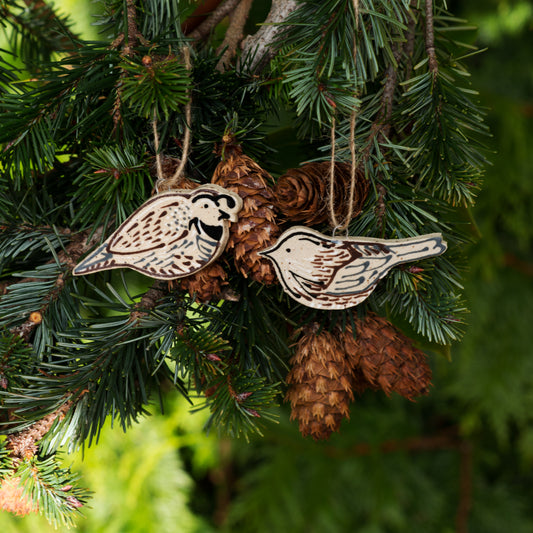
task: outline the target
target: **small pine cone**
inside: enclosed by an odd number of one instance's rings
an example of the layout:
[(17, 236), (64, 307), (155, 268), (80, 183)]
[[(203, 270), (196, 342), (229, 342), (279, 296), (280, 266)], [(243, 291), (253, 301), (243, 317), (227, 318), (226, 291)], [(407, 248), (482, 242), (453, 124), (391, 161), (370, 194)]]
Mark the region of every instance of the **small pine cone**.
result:
[(177, 280), (180, 288), (188, 292), (192, 297), (194, 296), (199, 301), (203, 303), (207, 303), (213, 300), (220, 300), (224, 287), (228, 285), (227, 278), (227, 274), (222, 266), (217, 261), (208, 265), (202, 269), (189, 276)]
[(25, 494), (19, 477), (5, 477), (0, 483), (0, 509), (6, 511), (7, 511), (19, 516), (23, 516), (38, 511), (38, 505), (33, 503), (27, 494)]
[(355, 339), (351, 328), (347, 328), (343, 335), (345, 350), (355, 371), (360, 371), (370, 388), (381, 389), (388, 395), (395, 392), (411, 400), (417, 396), (428, 394), (432, 375), (431, 370), (426, 360), (426, 354), (414, 346), (412, 341), (391, 324), (387, 319), (370, 313), (365, 319), (356, 322), (356, 334)]
[(168, 189), (191, 190), (199, 186), (199, 183), (196, 182), (184, 176), (183, 176), (176, 181), (172, 179), (180, 163), (180, 158), (162, 155), (160, 157), (162, 180), (160, 181), (158, 177), (157, 165), (157, 161), (155, 157), (153, 157), (150, 165), (150, 174), (154, 177), (158, 178), (157, 186), (160, 192), (164, 192)]
[[(329, 217), (329, 195), (330, 163), (325, 161), (320, 163), (310, 163), (298, 168), (291, 169), (279, 178), (274, 189), (278, 208), (290, 222), (302, 222), (308, 225), (314, 225), (326, 222)], [(351, 182), (351, 165), (345, 163), (337, 162), (335, 166), (335, 178), (334, 203), (336, 217), (341, 221), (345, 219), (348, 214), (348, 198)], [(364, 170), (357, 168), (356, 173), (356, 178), (354, 194), (354, 204), (352, 217), (356, 217), (361, 211), (368, 193), (369, 183), (364, 174)]]
[(267, 182), (273, 178), (249, 157), (241, 153), (238, 147), (228, 145), (225, 149), (224, 158), (215, 169), (212, 182), (240, 195), (243, 200), (243, 207), (239, 213), (238, 223), (233, 223), (230, 227), (230, 235), (226, 249), (233, 250), (235, 265), (242, 275), (264, 284), (272, 284), (276, 282), (276, 277), (272, 264), (266, 259), (259, 256), (257, 252), (273, 244), (279, 235), (280, 231), (275, 219), (274, 206), (274, 195)]
[(327, 331), (322, 331), (317, 334), (318, 324), (304, 328), (303, 333), (297, 344), (295, 353), (291, 360), (292, 368), (287, 377), (287, 382), (290, 386), (285, 399), (291, 403), (291, 420), (297, 419), (299, 423), (299, 429), (303, 436), (311, 435), (315, 440), (326, 439), (335, 431), (339, 430), (343, 417), (349, 418), (349, 404), (353, 397), (351, 385), (351, 368), (338, 337)]

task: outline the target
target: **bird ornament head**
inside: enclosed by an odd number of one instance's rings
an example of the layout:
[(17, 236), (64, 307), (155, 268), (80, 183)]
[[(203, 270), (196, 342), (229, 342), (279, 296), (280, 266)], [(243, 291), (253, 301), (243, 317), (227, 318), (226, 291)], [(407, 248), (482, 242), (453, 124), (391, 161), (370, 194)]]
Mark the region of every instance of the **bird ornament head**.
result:
[(312, 308), (333, 310), (344, 309), (357, 305), (366, 299), (376, 287), (379, 281), (394, 267), (400, 264), (440, 255), (446, 250), (447, 246), (440, 233), (429, 234), (403, 239), (383, 239), (359, 237), (347, 237), (343, 238), (329, 237), (315, 230), (302, 226), (296, 226), (285, 231), (274, 245), (263, 250), (259, 254), (269, 259), (273, 264), (277, 275), (286, 293), (301, 304)]
[(213, 261), (223, 252), (228, 239), (230, 222), (236, 222), (242, 203), (240, 196), (219, 186), (211, 184), (201, 186), (192, 190), (175, 190), (158, 194), (148, 200), (126, 219), (108, 239), (74, 268), (73, 275), (83, 275), (103, 270), (126, 267), (136, 270), (148, 276), (158, 279), (175, 279), (187, 276), (205, 267)]

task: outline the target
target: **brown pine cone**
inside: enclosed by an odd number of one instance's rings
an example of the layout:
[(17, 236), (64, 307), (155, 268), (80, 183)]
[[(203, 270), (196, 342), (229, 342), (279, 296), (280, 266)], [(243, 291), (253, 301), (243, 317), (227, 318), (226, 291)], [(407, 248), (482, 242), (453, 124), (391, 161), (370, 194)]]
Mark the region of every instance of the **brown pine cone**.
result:
[(291, 405), (291, 420), (298, 419), (299, 429), (303, 436), (311, 435), (315, 440), (326, 439), (335, 431), (339, 430), (343, 417), (349, 418), (349, 405), (353, 397), (351, 385), (351, 367), (344, 353), (343, 347), (336, 335), (324, 330), (317, 334), (319, 327), (317, 323), (305, 328), (296, 346), (295, 354), (291, 359), (292, 368), (287, 377), (287, 382), (290, 386), (286, 396)]
[(239, 213), (239, 221), (230, 226), (230, 236), (225, 250), (233, 250), (235, 265), (242, 275), (264, 284), (271, 284), (276, 282), (276, 277), (272, 264), (268, 260), (258, 256), (257, 252), (273, 244), (277, 238), (280, 232), (274, 212), (274, 195), (268, 184), (271, 176), (249, 157), (243, 154), (239, 148), (228, 144), (225, 148), (224, 158), (215, 169), (212, 182), (240, 195), (243, 200), (243, 207)]
[[(301, 222), (307, 225), (314, 225), (327, 222), (330, 215), (329, 202), (330, 163), (325, 161), (320, 163), (310, 163), (288, 171), (278, 179), (274, 191), (276, 196), (277, 206), (290, 222)], [(345, 163), (337, 162), (335, 166), (335, 178), (334, 199), (335, 213), (338, 220), (343, 221), (348, 214), (348, 199), (351, 181), (351, 165)], [(361, 211), (368, 193), (369, 183), (364, 174), (364, 170), (357, 168), (356, 173), (356, 180), (354, 194), (354, 205), (352, 218), (356, 217)]]
[[(176, 171), (180, 163), (180, 159), (162, 154), (160, 158), (163, 181), (158, 183), (159, 192), (164, 192), (169, 188), (184, 190), (192, 190), (200, 185), (196, 182), (187, 177), (183, 176), (175, 182), (175, 181), (171, 179)], [(150, 174), (156, 178), (158, 177), (157, 166), (157, 162), (155, 157), (153, 157), (150, 164)], [(170, 187), (165, 187), (165, 181), (166, 179)]]
[(229, 285), (227, 281), (227, 274), (222, 266), (217, 261), (208, 265), (202, 269), (189, 276), (176, 280), (180, 288), (188, 292), (191, 296), (196, 298), (200, 302), (207, 303), (213, 300), (218, 300), (221, 298), (224, 288)]
[(356, 372), (361, 372), (370, 388), (381, 389), (388, 395), (395, 392), (411, 400), (417, 396), (428, 394), (432, 373), (427, 361), (426, 354), (414, 346), (412, 341), (390, 323), (386, 318), (370, 313), (365, 319), (356, 321), (356, 332), (355, 339), (351, 328), (347, 328), (343, 334), (344, 345), (347, 356)]

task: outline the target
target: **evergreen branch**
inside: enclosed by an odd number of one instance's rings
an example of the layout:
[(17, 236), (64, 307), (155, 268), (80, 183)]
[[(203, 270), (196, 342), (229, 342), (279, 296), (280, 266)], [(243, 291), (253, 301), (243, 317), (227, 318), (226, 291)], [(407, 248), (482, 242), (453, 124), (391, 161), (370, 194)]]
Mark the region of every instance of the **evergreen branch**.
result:
[(225, 433), (233, 437), (243, 436), (247, 439), (249, 434), (254, 433), (262, 434), (260, 426), (261, 419), (272, 421), (276, 420), (275, 416), (269, 412), (273, 405), (276, 397), (279, 393), (278, 384), (266, 384), (265, 377), (259, 377), (252, 369), (238, 374), (229, 373), (216, 378), (206, 393), (206, 399), (205, 404), (197, 409), (209, 407), (211, 415), (205, 426), (207, 430), (214, 426)]
[[(25, 383), (22, 377), (33, 364), (33, 356), (31, 347), (19, 336), (10, 333), (2, 329), (0, 336), (0, 390), (4, 391), (8, 391), (16, 389)], [(4, 417), (2, 417), (2, 422), (5, 422)]]
[[(74, 268), (81, 256), (96, 244), (101, 237), (102, 227), (95, 231), (90, 239), (86, 240), (89, 233), (88, 231), (83, 232), (73, 236), (72, 242), (66, 246), (65, 250), (60, 250), (56, 256), (45, 264), (49, 265), (54, 264), (66, 266), (66, 270), (60, 270), (55, 280), (48, 288), (47, 293), (41, 303), (41, 307), (30, 313), (28, 319), (24, 322), (10, 330), (14, 335), (22, 337), (27, 342), (34, 328), (42, 323), (43, 316), (47, 311), (50, 305), (58, 299), (59, 295), (64, 288), (67, 274)], [(39, 283), (42, 281), (38, 278), (23, 278), (19, 283)]]
[[(42, 0), (24, 0), (25, 8), (15, 3), (10, 6), (8, 2), (3, 2), (0, 8), (1, 18), (10, 23), (13, 29), (11, 40), (14, 49), (20, 48), (20, 54), (24, 59), (25, 63), (33, 69), (42, 67), (42, 62), (50, 59), (51, 53), (55, 51), (72, 52), (78, 48), (79, 37), (70, 30), (68, 17), (63, 17), (58, 14), (55, 9)], [(20, 14), (14, 14), (13, 9), (21, 10)], [(17, 43), (17, 33), (21, 33), (21, 36)]]
[(139, 302), (135, 304), (134, 308), (130, 313), (129, 322), (135, 325), (138, 325), (141, 319), (147, 317), (152, 310), (156, 308), (161, 301), (168, 293), (168, 291), (164, 289), (163, 283), (157, 280), (142, 296)]
[(8, 435), (6, 439), (6, 448), (9, 452), (10, 456), (18, 460), (22, 459), (27, 460), (31, 459), (38, 451), (38, 443), (52, 427), (56, 419), (62, 420), (73, 405), (72, 400), (67, 400), (53, 412), (32, 424), (27, 428), (21, 431)]
[(287, 18), (299, 7), (297, 0), (273, 0), (271, 8), (265, 21), (259, 30), (253, 35), (246, 38), (243, 42), (242, 61), (246, 69), (253, 73), (263, 69), (275, 55), (280, 47), (280, 36), (286, 29), (285, 23)]
[(24, 496), (37, 507), (40, 513), (54, 526), (63, 525), (68, 528), (74, 525), (74, 518), (80, 514), (80, 508), (84, 506), (89, 497), (89, 493), (86, 489), (76, 486), (79, 479), (79, 475), (73, 475), (69, 469), (61, 468), (58, 463), (56, 454), (43, 459), (36, 457), (21, 462), (14, 474), (24, 488)]
[[(204, 20), (200, 16), (196, 19), (196, 10), (190, 18), (182, 24), (186, 27), (183, 28), (184, 32), (191, 40), (196, 41), (202, 40), (209, 35), (220, 21), (234, 10), (240, 1), (241, 0), (213, 0), (212, 4), (216, 3), (217, 5), (213, 12)], [(202, 8), (208, 4), (206, 3), (201, 5), (198, 9)], [(198, 21), (198, 28), (194, 24), (194, 20)], [(189, 29), (191, 30), (189, 34)]]
[(225, 35), (223, 42), (217, 50), (217, 54), (223, 52), (221, 57), (216, 67), (216, 69), (222, 72), (229, 66), (230, 61), (236, 53), (238, 43), (242, 40), (244, 29), (253, 0), (240, 0), (230, 19), (230, 23)]

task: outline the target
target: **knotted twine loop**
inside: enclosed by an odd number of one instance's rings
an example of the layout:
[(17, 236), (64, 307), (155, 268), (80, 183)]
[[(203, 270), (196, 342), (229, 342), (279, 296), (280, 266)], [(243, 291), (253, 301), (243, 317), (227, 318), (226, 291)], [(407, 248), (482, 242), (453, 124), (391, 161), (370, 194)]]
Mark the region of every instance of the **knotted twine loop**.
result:
[[(332, 119), (331, 132), (331, 147), (329, 200), (329, 208), (333, 237), (337, 231), (342, 231), (346, 230), (346, 232), (353, 215), (355, 199), (354, 198), (356, 179), (356, 167), (358, 163), (355, 145), (355, 128), (358, 109), (354, 107), (351, 114), (350, 123), (350, 135), (351, 175), (348, 212), (343, 222), (339, 222), (336, 216), (334, 191), (335, 183), (335, 163), (336, 121), (334, 115)], [(357, 35), (359, 27), (359, 0), (352, 0), (354, 10), (355, 26), (355, 31), (353, 43), (354, 77), (356, 77), (357, 45)]]
[[(154, 187), (157, 194), (161, 190), (168, 190), (177, 189), (183, 177), (183, 172), (186, 164), (191, 143), (191, 134), (192, 98), (188, 93), (188, 100), (185, 106), (184, 112), (185, 116), (185, 131), (182, 146), (182, 156), (178, 167), (172, 176), (167, 178), (163, 174), (161, 160), (161, 155), (159, 149), (160, 143), (157, 128), (157, 119), (155, 109), (154, 116), (152, 123), (156, 161), (157, 179)], [(190, 50), (188, 46), (183, 46), (182, 52), (186, 69), (189, 73), (192, 67), (190, 54)]]

